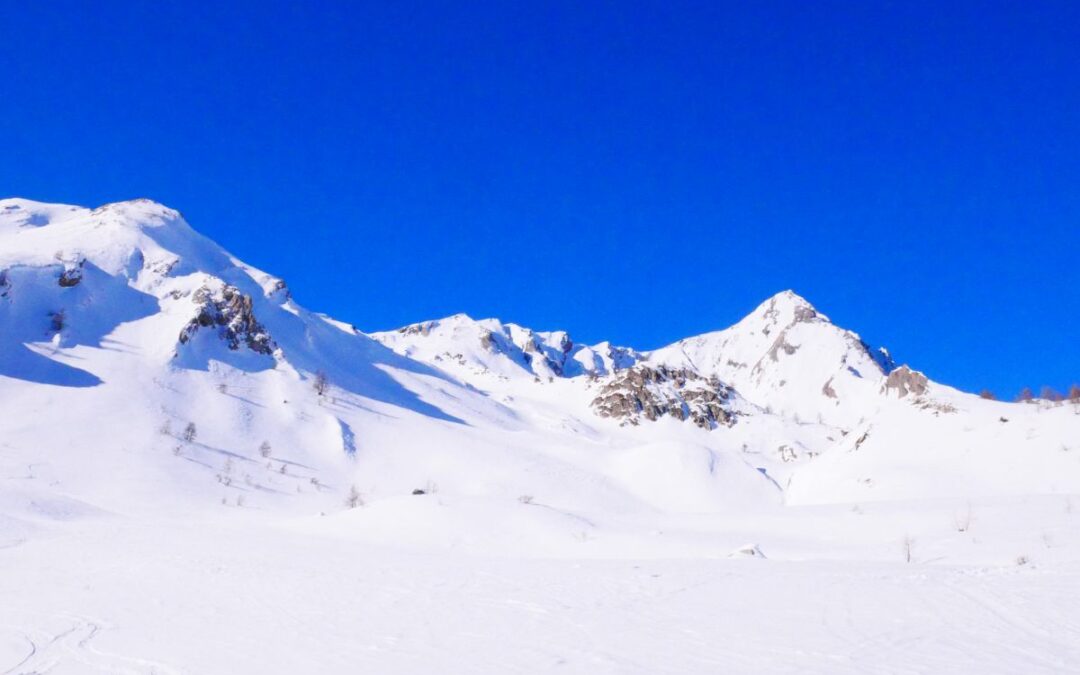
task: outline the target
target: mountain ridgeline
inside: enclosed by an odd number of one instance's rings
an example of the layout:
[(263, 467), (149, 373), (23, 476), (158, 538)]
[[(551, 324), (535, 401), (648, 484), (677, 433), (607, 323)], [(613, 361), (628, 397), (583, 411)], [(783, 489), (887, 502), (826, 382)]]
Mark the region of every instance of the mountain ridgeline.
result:
[[(476, 320), (461, 314), (372, 334), (301, 307), (282, 280), (245, 264), (190, 227), (178, 212), (147, 199), (111, 204), (94, 209), (10, 199), (0, 201), (0, 393), (27, 406), (28, 413), (0, 423), (9, 439), (47, 427), (56, 447), (84, 447), (90, 434), (94, 451), (114, 462), (130, 461), (132, 448), (157, 448), (189, 463), (162, 471), (198, 493), (209, 474), (221, 485), (226, 460), (232, 472), (239, 461), (255, 498), (275, 503), (283, 493), (327, 499), (362, 474), (369, 492), (415, 487), (418, 465), (474, 491), (521, 489), (523, 447), (553, 476), (552, 492), (603, 489), (661, 506), (706, 510), (738, 493), (754, 500), (815, 502), (939, 494), (943, 483), (914, 480), (911, 465), (978, 492), (1057, 491), (1077, 483), (1077, 470), (1060, 450), (1080, 439), (1079, 416), (1067, 401), (993, 402), (941, 385), (835, 324), (794, 291), (778, 292), (730, 328), (684, 339), (651, 352), (608, 343), (582, 344), (563, 331), (540, 331), (493, 319)], [(693, 475), (661, 495), (645, 478), (651, 474), (678, 476)], [(289, 448), (291, 463), (277, 462), (267, 448)], [(476, 462), (486, 462), (491, 480), (476, 482)], [(1041, 464), (1024, 463), (1024, 454), (1048, 456)]]

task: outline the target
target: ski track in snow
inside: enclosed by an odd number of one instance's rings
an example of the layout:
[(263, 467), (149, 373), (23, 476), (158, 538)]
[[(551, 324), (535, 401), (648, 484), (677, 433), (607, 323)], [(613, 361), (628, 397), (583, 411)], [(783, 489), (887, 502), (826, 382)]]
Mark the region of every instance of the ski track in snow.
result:
[(49, 673), (112, 673), (126, 675), (181, 675), (181, 671), (150, 660), (99, 651), (92, 642), (106, 629), (99, 621), (67, 614), (54, 617), (50, 623), (60, 623), (69, 624), (67, 628), (56, 634), (51, 635), (42, 630), (28, 631), (24, 628), (4, 627), (25, 640), (28, 652), (22, 660), (10, 667), (0, 664), (2, 675), (35, 675)]

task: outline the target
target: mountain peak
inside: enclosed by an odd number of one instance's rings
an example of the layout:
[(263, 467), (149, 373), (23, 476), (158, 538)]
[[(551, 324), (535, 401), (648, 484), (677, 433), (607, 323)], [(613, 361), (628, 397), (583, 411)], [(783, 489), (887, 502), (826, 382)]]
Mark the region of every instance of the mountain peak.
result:
[(809, 323), (813, 322), (830, 323), (827, 316), (815, 309), (807, 299), (792, 291), (781, 291), (758, 305), (756, 309), (738, 324), (744, 326), (758, 326), (765, 323), (764, 329), (767, 335), (773, 327), (782, 329), (800, 323)]
[(784, 325), (815, 320), (829, 321), (827, 317), (817, 311), (815, 307), (803, 297), (792, 290), (788, 289), (775, 294), (761, 304), (751, 315), (765, 318)]

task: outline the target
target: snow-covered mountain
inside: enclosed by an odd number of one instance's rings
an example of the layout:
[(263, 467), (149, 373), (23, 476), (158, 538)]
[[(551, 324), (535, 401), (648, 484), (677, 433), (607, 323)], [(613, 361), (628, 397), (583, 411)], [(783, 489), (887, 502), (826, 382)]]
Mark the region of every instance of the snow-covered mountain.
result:
[[(1077, 653), (1075, 640), (1053, 634), (1070, 620), (1053, 612), (1072, 606), (1080, 548), (1072, 498), (1080, 494), (1080, 402), (994, 402), (952, 389), (868, 346), (789, 290), (768, 299), (736, 325), (652, 351), (575, 341), (569, 334), (459, 315), (374, 334), (303, 308), (282, 280), (245, 264), (191, 228), (178, 212), (146, 199), (87, 208), (0, 199), (0, 553), (10, 574), (0, 575), (0, 670), (12, 672), (309, 672), (316, 653), (320, 672), (411, 672), (485, 656), (489, 672), (531, 672), (569, 663), (569, 672), (703, 672), (759, 670), (761, 653), (777, 654), (776, 672), (870, 672), (884, 644), (890, 664), (909, 663), (912, 644), (930, 645), (920, 662), (951, 670), (979, 655), (979, 672), (1062, 672)], [(985, 572), (1033, 568), (1030, 557), (1065, 567), (1049, 580)], [(989, 634), (951, 643), (925, 637), (936, 620), (943, 635), (969, 625)], [(1019, 620), (1009, 621), (984, 598), (1023, 598)], [(895, 569), (912, 561), (928, 563), (918, 575)], [(853, 626), (891, 627), (871, 639)]]
[[(144, 199), (88, 209), (10, 198), (0, 204), (0, 391), (20, 412), (1, 421), (4, 441), (30, 462), (45, 456), (81, 490), (115, 493), (116, 480), (130, 480), (134, 491), (146, 489), (146, 475), (183, 485), (179, 499), (238, 498), (225, 489), (239, 482), (252, 489), (245, 499), (282, 506), (282, 493), (333, 504), (354, 484), (372, 500), (431, 482), (478, 495), (549, 490), (570, 503), (581, 502), (583, 489), (611, 492), (603, 507), (624, 510), (626, 503), (706, 511), (743, 493), (762, 503), (850, 501), (970, 493), (1050, 492), (1080, 487), (1069, 447), (1080, 437), (1080, 419), (1069, 405), (1009, 404), (983, 400), (938, 384), (871, 348), (790, 291), (779, 292), (731, 328), (689, 338), (650, 353), (608, 344), (579, 345), (567, 333), (457, 315), (371, 335), (297, 305), (283, 280), (249, 267), (192, 229), (176, 211)], [(531, 486), (521, 462), (547, 477)]]

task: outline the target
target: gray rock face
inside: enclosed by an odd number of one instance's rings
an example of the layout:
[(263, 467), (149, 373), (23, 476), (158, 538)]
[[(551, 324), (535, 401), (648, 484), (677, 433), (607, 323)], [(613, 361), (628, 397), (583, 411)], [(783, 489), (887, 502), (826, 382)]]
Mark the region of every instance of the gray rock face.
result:
[(642, 418), (653, 422), (663, 416), (670, 416), (680, 420), (689, 420), (699, 427), (707, 429), (734, 425), (737, 415), (729, 409), (734, 390), (714, 377), (705, 377), (692, 370), (663, 366), (637, 365), (617, 373), (603, 388), (590, 404), (598, 415), (621, 420), (627, 424), (638, 425)]
[(83, 273), (81, 260), (77, 265), (66, 267), (61, 273), (58, 280), (59, 285), (66, 288), (76, 286), (82, 281)]
[(433, 321), (428, 321), (401, 327), (396, 331), (404, 335), (417, 335), (428, 336), (435, 322)]
[(928, 378), (920, 372), (911, 370), (908, 366), (904, 365), (890, 372), (883, 387), (883, 393), (888, 394), (895, 391), (901, 399), (909, 394), (920, 396), (926, 393), (928, 386)]
[(185, 326), (180, 335), (179, 342), (184, 345), (202, 328), (216, 328), (220, 338), (225, 341), (231, 350), (237, 350), (243, 344), (256, 353), (270, 355), (277, 346), (268, 332), (256, 318), (253, 309), (252, 297), (231, 286), (226, 286), (216, 295), (204, 286), (194, 294), (194, 301), (199, 304), (198, 314)]

